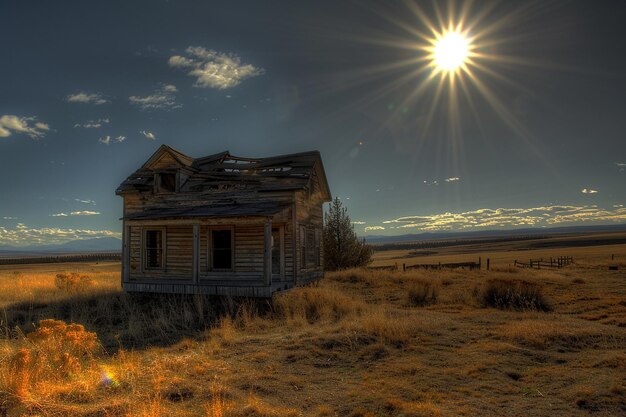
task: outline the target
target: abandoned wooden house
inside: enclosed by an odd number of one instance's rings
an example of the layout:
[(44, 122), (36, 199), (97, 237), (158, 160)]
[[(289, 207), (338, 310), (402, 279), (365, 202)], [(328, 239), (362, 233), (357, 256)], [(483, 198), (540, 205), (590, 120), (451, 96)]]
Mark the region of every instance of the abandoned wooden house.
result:
[(236, 157), (227, 152), (195, 159), (163, 145), (136, 171), (121, 184), (115, 192), (124, 198), (122, 286), (128, 292), (199, 293), (221, 295), (267, 297), (278, 291), (308, 283), (323, 276), (322, 230), (323, 226), (323, 203), (330, 201), (331, 197), (320, 155), (317, 151), (263, 158)]

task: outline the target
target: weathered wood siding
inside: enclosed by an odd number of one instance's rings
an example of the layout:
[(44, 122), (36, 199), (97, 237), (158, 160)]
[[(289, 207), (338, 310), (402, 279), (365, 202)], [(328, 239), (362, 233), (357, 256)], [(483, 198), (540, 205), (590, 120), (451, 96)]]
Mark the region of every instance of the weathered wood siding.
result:
[(257, 273), (261, 276), (264, 270), (264, 226), (239, 226), (235, 228), (235, 268), (237, 272), (253, 272)]
[(193, 230), (192, 226), (166, 226), (166, 246), (165, 267), (163, 271), (159, 271), (160, 275), (173, 276), (190, 279), (192, 278), (193, 266)]
[[(295, 233), (296, 236), (295, 240), (296, 274), (299, 278), (298, 283), (306, 282), (320, 277), (323, 272), (323, 249), (322, 245), (323, 211), (323, 202), (320, 190), (319, 180), (316, 175), (313, 175), (310, 182), (310, 190), (300, 190), (295, 192), (296, 210), (296, 219), (297, 227)], [(305, 265), (302, 265), (300, 253), (301, 225), (306, 228), (306, 237), (307, 253)], [(316, 265), (315, 244), (315, 238), (316, 230), (319, 230), (319, 248), (320, 266)]]

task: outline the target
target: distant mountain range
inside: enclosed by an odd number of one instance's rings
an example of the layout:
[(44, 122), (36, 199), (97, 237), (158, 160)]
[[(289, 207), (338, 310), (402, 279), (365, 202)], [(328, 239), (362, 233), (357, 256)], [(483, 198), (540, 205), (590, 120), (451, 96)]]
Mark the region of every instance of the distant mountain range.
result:
[(27, 253), (31, 252), (38, 253), (57, 253), (80, 252), (98, 252), (121, 251), (122, 247), (122, 243), (121, 239), (110, 237), (104, 237), (102, 238), (98, 238), (70, 241), (62, 244), (48, 245), (35, 245), (19, 247), (11, 246), (0, 246), (0, 252), (8, 253), (12, 252)]
[(413, 234), (407, 234), (394, 236), (380, 235), (367, 235), (362, 237), (367, 243), (376, 244), (380, 244), (434, 240), (465, 239), (470, 239), (496, 237), (521, 236), (535, 235), (540, 236), (560, 234), (577, 233), (609, 232), (626, 231), (626, 224), (618, 224), (615, 225), (577, 226), (546, 228), (532, 228), (501, 230), (487, 230), (475, 231), (453, 232), (428, 232)]
[[(489, 230), (457, 232), (428, 232), (393, 236), (381, 235), (367, 235), (363, 237), (368, 243), (379, 244), (434, 240), (469, 239), (496, 237), (519, 236), (535, 235), (540, 236), (560, 234), (626, 231), (626, 223), (617, 225), (579, 226), (544, 228), (533, 228), (502, 230)], [(122, 250), (122, 239), (110, 237), (80, 240), (76, 240), (57, 245), (34, 245), (22, 247), (8, 246), (0, 246), (0, 253), (7, 257), (13, 254), (58, 253), (111, 252)]]

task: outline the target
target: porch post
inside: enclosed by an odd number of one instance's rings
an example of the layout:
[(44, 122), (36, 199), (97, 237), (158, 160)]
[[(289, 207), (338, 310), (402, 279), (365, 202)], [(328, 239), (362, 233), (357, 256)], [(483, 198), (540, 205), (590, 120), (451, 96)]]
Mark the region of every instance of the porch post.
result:
[(264, 248), (264, 263), (265, 285), (269, 286), (271, 285), (272, 269), (272, 223), (271, 218), (268, 218), (264, 226), (264, 239), (265, 243)]

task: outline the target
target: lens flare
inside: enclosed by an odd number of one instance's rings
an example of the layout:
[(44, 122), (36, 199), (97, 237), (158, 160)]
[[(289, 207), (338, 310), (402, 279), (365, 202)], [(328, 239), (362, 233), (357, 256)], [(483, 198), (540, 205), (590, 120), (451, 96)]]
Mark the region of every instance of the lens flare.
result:
[(101, 377), (100, 382), (102, 386), (109, 387), (115, 387), (119, 385), (119, 381), (114, 373), (110, 368), (106, 367), (102, 367)]

